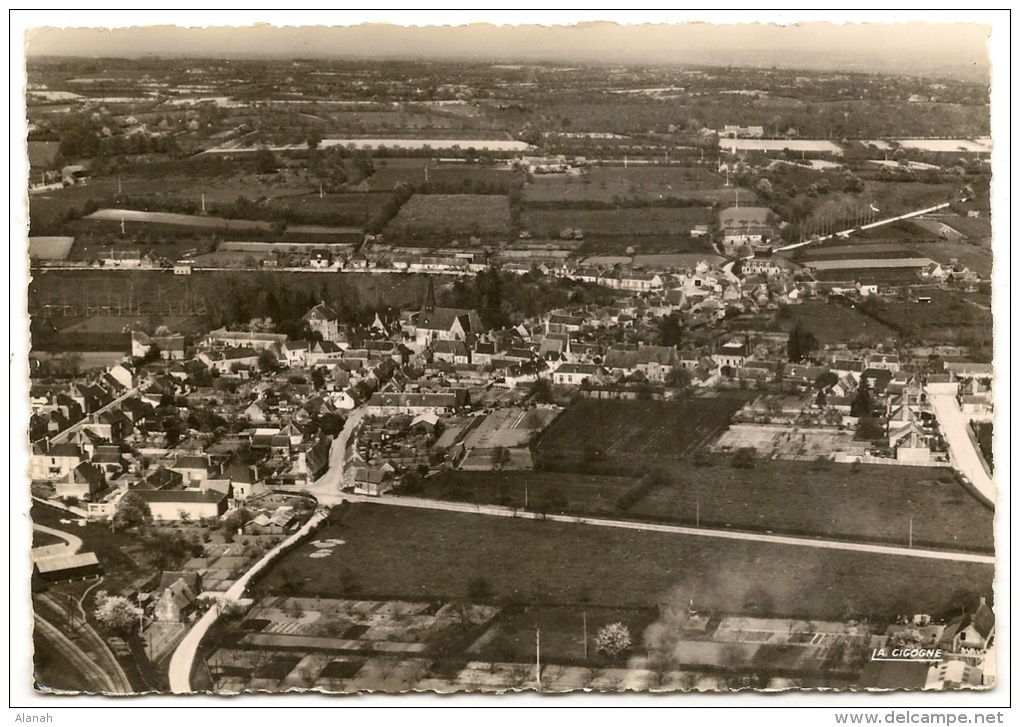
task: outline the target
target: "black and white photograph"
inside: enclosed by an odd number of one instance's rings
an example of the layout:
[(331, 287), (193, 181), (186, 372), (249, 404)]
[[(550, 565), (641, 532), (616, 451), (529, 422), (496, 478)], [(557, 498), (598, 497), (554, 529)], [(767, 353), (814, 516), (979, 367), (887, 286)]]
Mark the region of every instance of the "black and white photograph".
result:
[(806, 694), (815, 706), (918, 707), (1007, 702), (1008, 530), (1008, 248), (1008, 127), (999, 123), (992, 46), (1010, 42), (995, 14), (873, 13), (844, 24), (836, 14), (756, 20), (738, 13), (682, 14), (630, 24), (623, 10), (549, 22), (537, 11), (485, 23), (484, 13), (419, 13), (413, 25), (393, 11), (273, 14), (204, 12), (106, 14), (63, 26), (58, 14), (25, 11), (12, 36), (12, 165), (11, 296), (11, 381), (12, 495), (12, 594), (25, 618), (12, 620), (11, 680), (41, 708), (85, 706), (91, 698), (186, 695), (342, 706), (446, 695), (488, 705), (652, 695), (658, 707), (707, 706), (708, 695), (763, 697), (775, 708)]

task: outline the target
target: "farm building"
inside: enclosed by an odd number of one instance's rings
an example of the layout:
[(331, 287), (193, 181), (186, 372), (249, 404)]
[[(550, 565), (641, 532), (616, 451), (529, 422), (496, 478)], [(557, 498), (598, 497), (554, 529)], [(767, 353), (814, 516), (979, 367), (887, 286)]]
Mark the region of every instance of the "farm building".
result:
[(41, 583), (57, 583), (72, 580), (78, 580), (97, 577), (102, 573), (97, 556), (91, 552), (86, 553), (70, 554), (54, 556), (36, 561), (33, 570), (33, 578)]
[(594, 364), (574, 363), (568, 363), (560, 366), (553, 374), (553, 383), (560, 385), (578, 386), (588, 381), (601, 381), (607, 372), (600, 366)]
[(155, 520), (180, 520), (183, 512), (192, 520), (211, 517), (216, 518), (226, 513), (227, 498), (226, 494), (212, 490), (160, 490), (148, 491), (134, 490), (148, 505)]

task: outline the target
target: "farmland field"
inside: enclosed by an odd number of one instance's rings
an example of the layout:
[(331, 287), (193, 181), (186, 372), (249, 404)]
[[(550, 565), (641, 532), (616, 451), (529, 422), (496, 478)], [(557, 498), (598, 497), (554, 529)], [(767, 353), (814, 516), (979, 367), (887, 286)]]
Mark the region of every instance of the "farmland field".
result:
[(968, 241), (948, 242), (950, 241), (939, 241), (908, 243), (912, 249), (941, 263), (948, 264), (954, 258), (981, 276), (983, 280), (988, 280), (992, 274), (993, 260), (992, 252), (988, 243), (976, 243)]
[(648, 457), (677, 458), (686, 456), (718, 435), (729, 423), (732, 416), (745, 402), (746, 397), (728, 396), (698, 398), (682, 401), (631, 401), (582, 399), (563, 412), (540, 436), (536, 446), (541, 456), (594, 457), (605, 456), (643, 458), (646, 462)]
[(672, 167), (613, 167), (592, 167), (588, 173), (588, 182), (575, 175), (538, 175), (525, 187), (525, 197), (528, 203), (537, 204), (582, 201), (609, 203), (627, 199), (654, 200), (666, 198), (684, 198), (701, 200), (708, 204), (733, 202), (738, 194), (742, 204), (752, 204), (757, 198), (750, 190), (725, 185), (725, 177), (706, 168)]
[(969, 303), (954, 291), (939, 289), (924, 290), (931, 299), (930, 303), (920, 304), (912, 300), (869, 300), (862, 305), (866, 313), (888, 325), (896, 327), (908, 338), (930, 344), (957, 344), (969, 342), (981, 345), (990, 344), (992, 333), (991, 311)]
[(950, 472), (942, 469), (863, 466), (853, 470), (851, 465), (831, 463), (823, 469), (813, 463), (784, 460), (761, 460), (752, 471), (733, 468), (728, 454), (711, 454), (700, 466), (684, 461), (672, 463), (667, 467), (673, 483), (656, 489), (623, 512), (615, 508), (616, 499), (637, 483), (633, 478), (563, 473), (523, 472), (471, 472), (447, 471), (425, 479), (413, 496), (523, 508), (526, 487), (530, 510), (717, 527), (727, 527), (813, 536), (870, 540), (903, 544), (909, 540), (900, 513), (912, 511), (914, 543), (940, 547), (992, 550), (993, 542), (993, 514), (958, 484)]
[(586, 237), (615, 237), (635, 235), (652, 236), (687, 237), (694, 225), (711, 225), (713, 217), (711, 209), (707, 207), (650, 208), (627, 208), (615, 210), (526, 210), (522, 219), (522, 225), (536, 235), (547, 234), (553, 238), (564, 228), (581, 229)]
[(376, 170), (367, 181), (370, 191), (391, 191), (398, 183), (407, 183), (417, 188), (428, 183), (431, 187), (448, 191), (462, 191), (466, 193), (479, 193), (483, 187), (486, 193), (505, 194), (509, 191), (512, 175), (508, 169), (475, 166), (467, 164), (437, 164), (434, 160), (418, 159), (393, 159), (376, 162)]
[(446, 244), (456, 235), (472, 235), (482, 237), (506, 236), (510, 230), (509, 204), (506, 197), (489, 195), (438, 195), (415, 195), (402, 206), (398, 214), (387, 226), (383, 232), (388, 236), (413, 240), (424, 239), (440, 239)]
[(604, 255), (630, 255), (627, 248), (632, 248), (640, 255), (655, 256), (696, 255), (697, 259), (694, 264), (703, 260), (715, 259), (723, 260), (714, 250), (708, 237), (692, 238), (688, 236), (626, 235), (624, 236), (605, 236), (587, 237), (576, 249), (576, 253), (581, 256)]
[(856, 341), (864, 343), (876, 343), (898, 339), (897, 332), (855, 309), (834, 303), (808, 301), (790, 308), (792, 317), (788, 324), (791, 329), (795, 321), (802, 323), (805, 329), (814, 334), (820, 344), (845, 344)]
[(940, 614), (953, 607), (954, 594), (964, 590), (991, 593), (992, 566), (914, 559), (638, 531), (357, 503), (346, 510), (342, 524), (327, 526), (316, 534), (317, 539), (337, 538), (346, 542), (329, 561), (307, 557), (316, 548), (306, 543), (285, 556), (254, 586), (259, 593), (278, 593), (288, 580), (294, 595), (340, 597), (345, 584), (356, 583), (361, 597), (416, 600), (445, 600), (462, 596), (471, 580), (484, 577), (497, 599), (511, 598), (523, 603), (590, 603), (595, 606), (654, 607), (668, 591), (678, 586), (691, 589), (702, 608), (734, 613), (746, 609), (751, 594), (767, 594), (771, 613), (819, 618), (842, 618), (850, 600), (868, 607), (875, 617), (895, 615), (906, 604), (920, 612)]
[(874, 260), (919, 257), (924, 257), (921, 253), (898, 243), (863, 243), (854, 245), (814, 246), (804, 248), (801, 254), (797, 256), (798, 261), (808, 264), (817, 261), (867, 259)]
[(722, 151), (732, 153), (743, 151), (781, 152), (786, 149), (794, 152), (799, 151), (813, 153), (820, 153), (842, 155), (842, 150), (839, 146), (827, 140), (785, 139), (743, 139), (719, 138), (719, 146)]

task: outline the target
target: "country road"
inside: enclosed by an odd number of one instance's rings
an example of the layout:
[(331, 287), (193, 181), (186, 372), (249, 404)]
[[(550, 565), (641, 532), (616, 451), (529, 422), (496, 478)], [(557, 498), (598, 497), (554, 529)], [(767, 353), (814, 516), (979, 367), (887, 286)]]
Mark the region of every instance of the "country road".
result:
[(391, 496), (377, 497), (345, 493), (337, 497), (337, 502), (342, 500), (405, 507), (566, 523), (713, 538), (857, 552), (884, 555), (894, 555), (928, 559), (989, 564), (995, 564), (995, 556), (975, 553), (862, 543), (816, 538), (788, 536), (721, 529), (715, 529), (565, 515), (543, 514), (498, 506), (469, 504)]
[[(868, 230), (899, 221), (917, 217), (947, 208), (957, 200), (955, 200), (934, 206), (851, 228), (813, 239), (776, 248), (773, 252), (778, 252), (792, 250), (828, 240), (836, 239), (840, 237), (847, 236), (856, 230)], [(968, 201), (962, 198), (961, 202)]]

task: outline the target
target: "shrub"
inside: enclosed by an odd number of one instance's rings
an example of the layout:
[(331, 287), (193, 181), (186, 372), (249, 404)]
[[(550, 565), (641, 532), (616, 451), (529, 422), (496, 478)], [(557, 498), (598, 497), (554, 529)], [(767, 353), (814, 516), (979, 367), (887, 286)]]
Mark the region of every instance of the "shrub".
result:
[(733, 467), (741, 469), (751, 469), (755, 467), (756, 451), (753, 447), (743, 447), (735, 451), (731, 463)]

